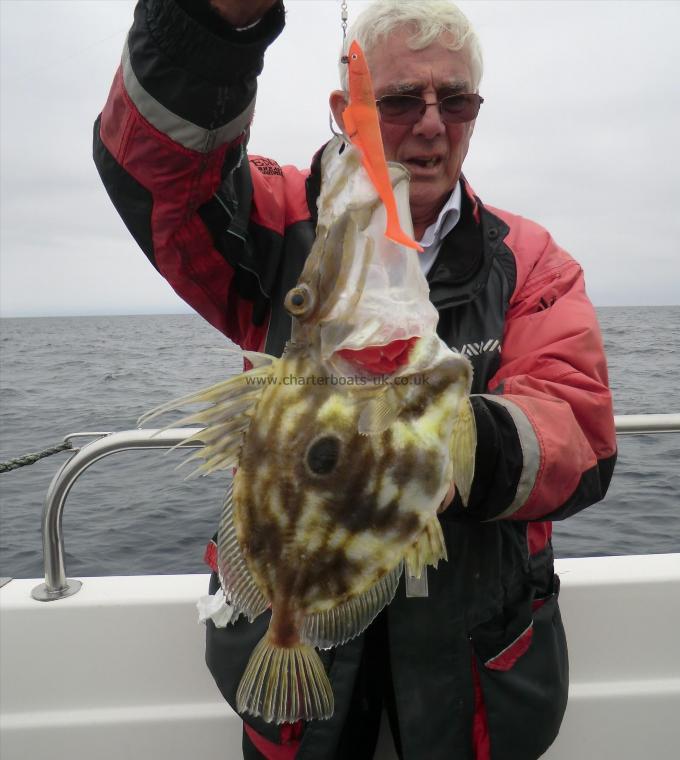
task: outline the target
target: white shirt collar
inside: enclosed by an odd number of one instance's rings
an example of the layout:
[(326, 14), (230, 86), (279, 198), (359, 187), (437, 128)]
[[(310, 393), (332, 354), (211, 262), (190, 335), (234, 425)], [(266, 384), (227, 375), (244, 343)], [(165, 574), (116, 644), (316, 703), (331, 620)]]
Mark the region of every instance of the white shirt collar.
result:
[(433, 243), (441, 241), (455, 226), (460, 218), (461, 210), (461, 203), (462, 195), (460, 182), (457, 182), (455, 187), (451, 194), (439, 213), (437, 220), (426, 229), (421, 240), (418, 242), (426, 249), (433, 245)]
[(426, 275), (439, 252), (443, 238), (453, 229), (460, 219), (462, 198), (461, 183), (457, 182), (455, 187), (440, 212), (436, 221), (425, 230), (422, 239), (418, 241), (424, 250), (419, 256), (419, 262), (422, 270)]

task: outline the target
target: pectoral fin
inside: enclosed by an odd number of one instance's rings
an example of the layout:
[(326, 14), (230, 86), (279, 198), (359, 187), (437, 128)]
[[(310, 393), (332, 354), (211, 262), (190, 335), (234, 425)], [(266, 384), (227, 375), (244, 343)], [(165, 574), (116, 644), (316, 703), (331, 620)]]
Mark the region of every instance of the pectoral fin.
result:
[(462, 500), (463, 505), (467, 506), (474, 474), (477, 441), (475, 417), (469, 397), (465, 396), (461, 401), (453, 431), (451, 445), (451, 452), (453, 468), (453, 478)]
[(358, 430), (359, 434), (373, 435), (382, 433), (394, 423), (404, 406), (404, 400), (401, 394), (392, 386), (388, 386), (367, 402), (363, 408), (358, 421)]
[(445, 543), (439, 519), (433, 514), (414, 543), (405, 554), (405, 561), (407, 573), (414, 578), (420, 578), (426, 566), (430, 565), (436, 568), (439, 561), (448, 559)]

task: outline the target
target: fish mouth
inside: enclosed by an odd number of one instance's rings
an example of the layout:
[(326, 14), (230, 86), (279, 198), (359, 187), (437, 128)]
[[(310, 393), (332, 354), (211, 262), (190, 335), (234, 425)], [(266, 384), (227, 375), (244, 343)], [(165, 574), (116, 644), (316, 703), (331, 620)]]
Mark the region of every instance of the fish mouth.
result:
[(419, 337), (415, 336), (407, 339), (396, 339), (385, 345), (364, 347), (360, 349), (343, 349), (337, 352), (339, 356), (348, 361), (354, 366), (361, 370), (367, 371), (376, 375), (383, 375), (392, 374), (408, 363), (410, 352)]

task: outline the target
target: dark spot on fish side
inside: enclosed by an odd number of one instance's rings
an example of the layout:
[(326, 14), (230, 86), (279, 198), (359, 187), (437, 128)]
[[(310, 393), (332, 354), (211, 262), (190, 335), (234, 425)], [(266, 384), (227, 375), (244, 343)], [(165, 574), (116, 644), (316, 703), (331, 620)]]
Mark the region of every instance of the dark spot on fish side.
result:
[[(331, 512), (333, 521), (354, 535), (366, 531), (380, 532), (393, 531), (401, 536), (408, 537), (418, 530), (419, 524), (417, 516), (410, 513), (400, 514), (400, 495), (385, 504), (381, 504), (380, 499), (385, 477), (388, 473), (400, 488), (414, 478), (425, 481), (436, 473), (436, 462), (427, 464), (428, 452), (421, 452), (414, 446), (396, 456), (393, 444), (392, 432), (388, 430), (382, 436), (379, 442), (368, 436), (355, 436), (344, 444), (340, 465), (324, 482), (329, 494), (327, 509)], [(438, 483), (423, 482), (424, 491), (438, 487)]]
[(316, 475), (327, 475), (333, 471), (338, 462), (341, 447), (340, 440), (334, 436), (324, 436), (315, 440), (311, 445), (306, 454), (306, 460), (309, 470)]

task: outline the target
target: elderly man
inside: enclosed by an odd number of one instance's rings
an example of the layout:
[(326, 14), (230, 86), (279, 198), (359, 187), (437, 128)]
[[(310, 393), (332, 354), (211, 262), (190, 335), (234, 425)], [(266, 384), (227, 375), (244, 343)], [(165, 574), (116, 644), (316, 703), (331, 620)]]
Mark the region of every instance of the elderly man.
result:
[[(475, 34), (461, 12), (447, 0), (388, 0), (374, 3), (357, 20), (347, 40), (359, 39), (370, 64), (387, 158), (403, 163), (411, 172), (410, 203), (416, 237), (425, 249), (419, 260), (430, 284), (430, 296), (440, 315), (438, 332), (449, 345), (468, 355), (474, 366), (473, 404), (478, 436), (476, 469), (469, 506), (464, 510), (452, 487), (440, 517), (450, 560), (429, 573), (428, 598), (407, 598), (403, 590), (362, 636), (323, 655), (335, 696), (335, 712), (330, 720), (279, 726), (245, 715), (244, 757), (313, 760), (372, 758), (381, 714), (387, 712), (398, 753), (406, 760), (528, 760), (539, 757), (556, 737), (567, 701), (568, 671), (566, 643), (557, 602), (560, 581), (553, 573), (550, 520), (564, 518), (603, 498), (617, 457), (607, 371), (595, 313), (586, 296), (580, 267), (539, 225), (483, 204), (460, 173), (480, 107), (481, 56)], [(245, 152), (264, 51), (285, 26), (282, 0), (141, 0), (106, 107), (95, 126), (95, 160), (111, 199), (149, 260), (189, 304), (241, 347), (280, 354), (291, 330), (283, 299), (297, 279), (314, 238), (320, 152), (305, 172)], [(265, 614), (251, 624), (243, 620), (221, 629), (207, 623), (207, 662), (222, 693), (231, 704), (250, 653), (268, 625)], [(347, 95), (344, 90), (331, 93), (330, 105), (340, 127)]]

